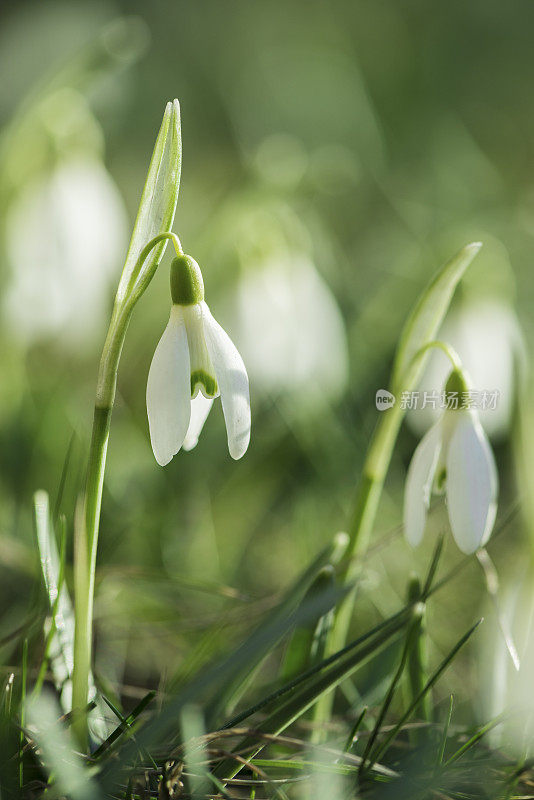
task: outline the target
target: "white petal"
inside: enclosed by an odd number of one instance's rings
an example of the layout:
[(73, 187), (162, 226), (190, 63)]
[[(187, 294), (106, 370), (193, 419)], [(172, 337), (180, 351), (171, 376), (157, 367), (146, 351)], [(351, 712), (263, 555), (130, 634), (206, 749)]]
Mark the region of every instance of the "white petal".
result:
[(405, 536), (409, 544), (413, 547), (417, 546), (421, 541), (423, 536), (432, 487), (442, 444), (442, 428), (440, 420), (427, 433), (416, 448), (409, 467), (405, 485), (404, 504), (404, 522)]
[(188, 429), (191, 411), (190, 380), (190, 364), (186, 333), (182, 313), (178, 306), (173, 306), (167, 326), (158, 344), (149, 371), (146, 396), (151, 442), (156, 461), (162, 466), (168, 464), (181, 447)]
[(251, 421), (248, 376), (242, 359), (234, 344), (220, 325), (215, 321), (207, 305), (202, 302), (204, 331), (208, 350), (216, 375), (221, 397), (227, 431), (229, 451), (233, 459), (240, 459), (247, 450), (250, 438)]
[(183, 443), (183, 450), (188, 451), (194, 448), (198, 442), (198, 439), (213, 403), (213, 398), (206, 398), (200, 391), (191, 402), (191, 417), (187, 433)]
[(485, 543), (490, 536), (496, 516), (498, 484), (498, 478), (493, 454), (486, 436), (478, 419), (473, 413), (458, 411), (458, 419), (450, 440), (447, 456), (447, 497), (449, 518), (454, 537), (460, 549), (465, 553), (472, 553)]

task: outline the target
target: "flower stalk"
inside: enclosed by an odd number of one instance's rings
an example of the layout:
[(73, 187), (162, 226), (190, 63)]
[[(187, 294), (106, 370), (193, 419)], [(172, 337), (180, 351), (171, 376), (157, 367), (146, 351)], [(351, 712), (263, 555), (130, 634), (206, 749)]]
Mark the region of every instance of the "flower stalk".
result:
[(354, 606), (357, 580), (362, 568), (362, 558), (367, 550), (386, 476), (404, 414), (404, 411), (398, 403), (383, 412), (375, 428), (364, 463), (357, 492), (354, 510), (349, 528), (349, 544), (344, 561), (341, 566), (340, 580), (346, 585), (353, 585), (352, 589), (343, 599), (338, 608), (329, 651), (335, 652), (343, 647), (346, 641)]
[[(429, 722), (431, 718), (429, 695), (423, 691), (428, 679), (426, 644), (426, 616), (424, 603), (421, 599), (421, 585), (419, 579), (415, 575), (410, 578), (408, 586), (407, 601), (415, 607), (419, 606), (419, 612), (414, 621), (413, 638), (408, 655), (409, 702), (415, 704), (414, 715), (420, 721)], [(414, 745), (420, 744), (422, 739), (421, 731), (415, 729), (412, 737)]]
[(181, 163), (181, 149), (179, 105), (177, 100), (167, 105), (152, 157), (125, 265), (120, 279), (110, 323), (99, 366), (93, 422), (83, 503), (75, 521), (75, 634), (72, 685), (72, 707), (75, 712), (74, 729), (81, 747), (87, 747), (88, 729), (86, 709), (91, 668), (94, 590), (100, 515), (110, 424), (116, 392), (118, 366), (126, 334), (134, 307), (148, 286), (161, 260), (168, 240), (172, 241), (177, 254), (182, 256), (182, 249), (177, 236), (171, 232), (178, 195)]
[[(130, 295), (127, 302), (115, 306), (106, 338), (99, 367), (93, 423), (88, 461), (85, 493), (82, 512), (78, 520), (76, 567), (74, 671), (73, 669), (73, 709), (78, 709), (77, 736), (84, 741), (87, 737), (86, 723), (79, 710), (86, 707), (92, 650), (92, 633), (94, 588), (101, 504), (111, 419), (116, 392), (118, 367), (126, 334), (134, 307), (155, 273), (157, 265), (143, 278), (143, 285)], [(177, 254), (181, 254), (181, 245), (175, 234), (165, 233), (157, 236), (144, 248), (137, 263), (141, 267), (153, 249), (168, 238), (173, 242)]]

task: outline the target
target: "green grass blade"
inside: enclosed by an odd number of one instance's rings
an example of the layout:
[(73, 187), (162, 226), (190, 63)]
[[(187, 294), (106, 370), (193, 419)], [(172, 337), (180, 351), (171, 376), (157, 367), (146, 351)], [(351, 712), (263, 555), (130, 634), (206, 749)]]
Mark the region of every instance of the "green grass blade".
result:
[(346, 647), (315, 665), (294, 679), (260, 700), (257, 703), (236, 715), (224, 724), (223, 729), (236, 727), (254, 714), (278, 701), (326, 668), (336, 663), (346, 655), (376, 635), (393, 628), (393, 632), (399, 631), (409, 618), (410, 610), (406, 608), (376, 626), (346, 646)]
[[(34, 496), (35, 526), (42, 573), (52, 615), (51, 626), (46, 637), (45, 658), (49, 660), (58, 691), (69, 691), (74, 655), (74, 610), (64, 582), (64, 563), (62, 568), (50, 515), (48, 494), (43, 491), (37, 491)], [(40, 688), (43, 676), (39, 675), (36, 690)], [(64, 542), (62, 548), (64, 553)]]
[(206, 765), (207, 759), (205, 744), (205, 731), (203, 715), (200, 707), (195, 704), (189, 704), (183, 708), (180, 717), (184, 754), (184, 759), (185, 768), (189, 774), (188, 781), (191, 795), (200, 797), (208, 793), (209, 787), (208, 770)]
[[(417, 619), (414, 623), (414, 629), (410, 651), (408, 655), (408, 672), (410, 695), (412, 699), (420, 695), (427, 680), (426, 625), (426, 607), (421, 598), (422, 592), (419, 579), (415, 576), (410, 579), (408, 590), (408, 601), (416, 604), (415, 608), (419, 611)], [(426, 693), (414, 711), (420, 721), (430, 721), (429, 697)], [(415, 746), (420, 740), (422, 732), (415, 730), (412, 737)]]
[(378, 760), (385, 752), (391, 743), (396, 737), (403, 726), (411, 716), (419, 704), (434, 685), (452, 661), (459, 651), (470, 638), (481, 623), (483, 619), (480, 619), (464, 634), (436, 669), (427, 682), (420, 694), (414, 699), (400, 719), (386, 737), (383, 742), (378, 745), (370, 759), (370, 765)]
[[(60, 541), (59, 568), (57, 582), (58, 591), (51, 609), (51, 617), (49, 630), (46, 636), (44, 649), (42, 659), (37, 678), (32, 691), (35, 696), (40, 693), (44, 680), (49, 660), (51, 648), (57, 638), (57, 621), (60, 598), (62, 591), (65, 573), (66, 551), (66, 520), (63, 514), (58, 520)], [(56, 652), (58, 648), (56, 644)]]
[(405, 642), (399, 663), (382, 704), (374, 727), (365, 747), (360, 768), (360, 774), (366, 770), (366, 763), (381, 729), (382, 724), (389, 709), (399, 683), (404, 672), (411, 649), (416, 630), (418, 619), (416, 618), (412, 622), (408, 629)]
[(421, 592), (421, 599), (425, 601), (432, 588), (441, 556), (443, 551), (444, 539), (446, 537), (442, 534), (438, 537), (424, 585)]
[[(282, 666), (281, 675), (283, 682), (288, 681), (309, 668), (310, 664), (317, 663), (323, 657), (325, 625), (327, 628), (333, 612), (329, 612), (318, 620), (312, 620), (306, 625), (296, 627), (288, 645)], [(304, 598), (304, 602), (315, 595), (335, 586), (333, 566), (327, 565), (321, 569), (309, 588)]]
[(443, 763), (450, 724), (451, 724), (453, 709), (454, 697), (452, 694), (450, 695), (448, 713), (445, 722), (442, 735), (440, 747), (438, 753), (438, 765)]
[(444, 762), (444, 767), (446, 768), (458, 760), (490, 731), (498, 725), (509, 715), (506, 713), (501, 714), (478, 730), (475, 734)]
[(269, 768), (283, 771), (285, 770), (302, 772), (300, 771), (315, 770), (332, 774), (347, 775), (354, 774), (357, 768), (353, 765), (349, 764), (345, 765), (343, 764), (319, 762), (301, 759), (282, 760), (272, 759), (262, 759), (254, 758), (252, 763), (263, 768)]
[[(377, 653), (397, 633), (404, 627), (405, 620), (401, 619), (397, 623), (379, 634), (334, 665), (320, 673), (297, 692), (293, 694), (264, 720), (256, 726), (255, 730), (273, 735), (278, 735), (310, 708), (323, 694), (332, 690), (364, 663)], [(226, 759), (215, 769), (215, 774), (222, 779), (229, 779), (239, 772), (241, 767), (237, 768), (232, 759)], [(237, 751), (252, 749), (254, 756), (265, 746), (257, 743), (257, 738), (252, 735), (240, 742)]]
[(94, 752), (92, 758), (96, 761), (106, 753), (118, 739), (129, 732), (133, 724), (137, 718), (145, 709), (155, 697), (156, 691), (150, 691), (134, 708), (127, 717), (123, 717), (119, 710), (115, 707), (107, 697), (103, 696), (103, 699), (120, 721), (120, 724)]
[(349, 734), (345, 743), (344, 752), (348, 753), (352, 748), (358, 739), (358, 732), (364, 720), (368, 710), (368, 706), (365, 706), (360, 713)]
[(28, 640), (24, 639), (23, 645), (22, 662), (22, 675), (21, 698), (20, 725), (19, 752), (19, 788), (22, 790), (24, 783), (24, 743), (25, 735), (24, 731), (25, 723), (25, 711), (27, 687), (28, 653)]

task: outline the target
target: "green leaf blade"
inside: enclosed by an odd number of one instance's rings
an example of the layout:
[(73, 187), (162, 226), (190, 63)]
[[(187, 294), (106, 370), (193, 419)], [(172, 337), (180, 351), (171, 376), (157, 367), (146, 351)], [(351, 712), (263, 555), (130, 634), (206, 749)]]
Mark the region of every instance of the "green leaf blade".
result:
[(142, 264), (138, 266), (138, 259), (144, 247), (159, 234), (170, 232), (173, 224), (180, 184), (182, 154), (180, 116), (180, 103), (176, 100), (167, 104), (152, 156), (124, 266), (117, 292), (116, 302), (119, 306), (126, 300), (144, 274), (152, 273), (164, 254), (167, 242), (163, 241), (156, 246)]
[(435, 338), (451, 302), (456, 287), (474, 258), (482, 247), (482, 243), (475, 242), (465, 246), (449, 261), (441, 269), (420, 297), (402, 332), (398, 347), (393, 370), (392, 383), (393, 391), (409, 390), (416, 384), (424, 366), (425, 358), (416, 358), (421, 349)]

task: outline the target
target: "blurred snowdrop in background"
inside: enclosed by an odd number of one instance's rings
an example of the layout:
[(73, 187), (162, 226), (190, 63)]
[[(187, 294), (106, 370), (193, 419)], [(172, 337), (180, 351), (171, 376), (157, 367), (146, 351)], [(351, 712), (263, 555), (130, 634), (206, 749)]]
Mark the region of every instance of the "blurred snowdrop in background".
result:
[(251, 374), (259, 390), (277, 396), (284, 395), (296, 398), (304, 405), (320, 405), (338, 399), (347, 385), (348, 373), (348, 358), (344, 323), (338, 306), (330, 289), (306, 254), (287, 251), (278, 255), (272, 254), (261, 264), (246, 271), (237, 287), (238, 321), (238, 339)]
[[(14, 106), (8, 124), (3, 127), (0, 142), (0, 200), (5, 261), (3, 278), (5, 282), (1, 311), (11, 336), (25, 346), (43, 340), (57, 339), (65, 348), (92, 344), (108, 312), (112, 273), (119, 269), (127, 242), (128, 222), (123, 200), (104, 162), (104, 134), (93, 110), (94, 105), (118, 91), (122, 71), (136, 61), (145, 49), (148, 35), (145, 24), (137, 18), (110, 18), (104, 7), (89, 12), (90, 6), (76, 5), (67, 12), (59, 6), (52, 6), (51, 14), (34, 17), (30, 26), (15, 14), (4, 32), (34, 55), (42, 50), (43, 66), (41, 84), (20, 88), (21, 92), (10, 95), (6, 86), (2, 91), (5, 106)], [(5, 46), (2, 55), (8, 57), (9, 47)], [(85, 40), (79, 37), (85, 25)], [(24, 25), (24, 37), (18, 25)]]
[(525, 756), (525, 749), (534, 731), (534, 699), (532, 693), (532, 674), (534, 667), (534, 595), (532, 591), (532, 572), (516, 570), (512, 580), (508, 580), (502, 590), (502, 599), (499, 610), (505, 629), (518, 653), (518, 661), (515, 665), (503, 634), (497, 638), (488, 631), (482, 641), (480, 649), (480, 682), (485, 691), (481, 698), (480, 716), (492, 716), (505, 715), (504, 724), (491, 732), (493, 746), (502, 746), (504, 741), (518, 755)]
[(119, 192), (101, 161), (92, 155), (79, 155), (65, 157), (56, 168), (26, 185), (10, 207), (6, 219), (6, 244), (10, 277), (3, 308), (15, 334), (26, 341), (61, 335), (61, 345), (78, 347), (100, 333), (106, 314), (113, 276), (124, 252), (127, 241), (126, 213)]
[[(226, 297), (226, 314), (228, 321), (234, 320), (236, 343), (247, 365), (253, 386), (259, 394), (272, 399), (287, 399), (297, 415), (320, 409), (340, 399), (348, 383), (348, 351), (345, 324), (337, 301), (327, 280), (315, 264), (314, 242), (311, 232), (289, 202), (277, 197), (266, 199), (259, 195), (249, 206), (246, 196), (240, 205), (240, 215), (233, 217), (231, 241), (227, 242), (230, 260), (238, 264), (239, 270), (236, 285)], [(301, 162), (296, 147), (293, 151), (295, 170)]]

